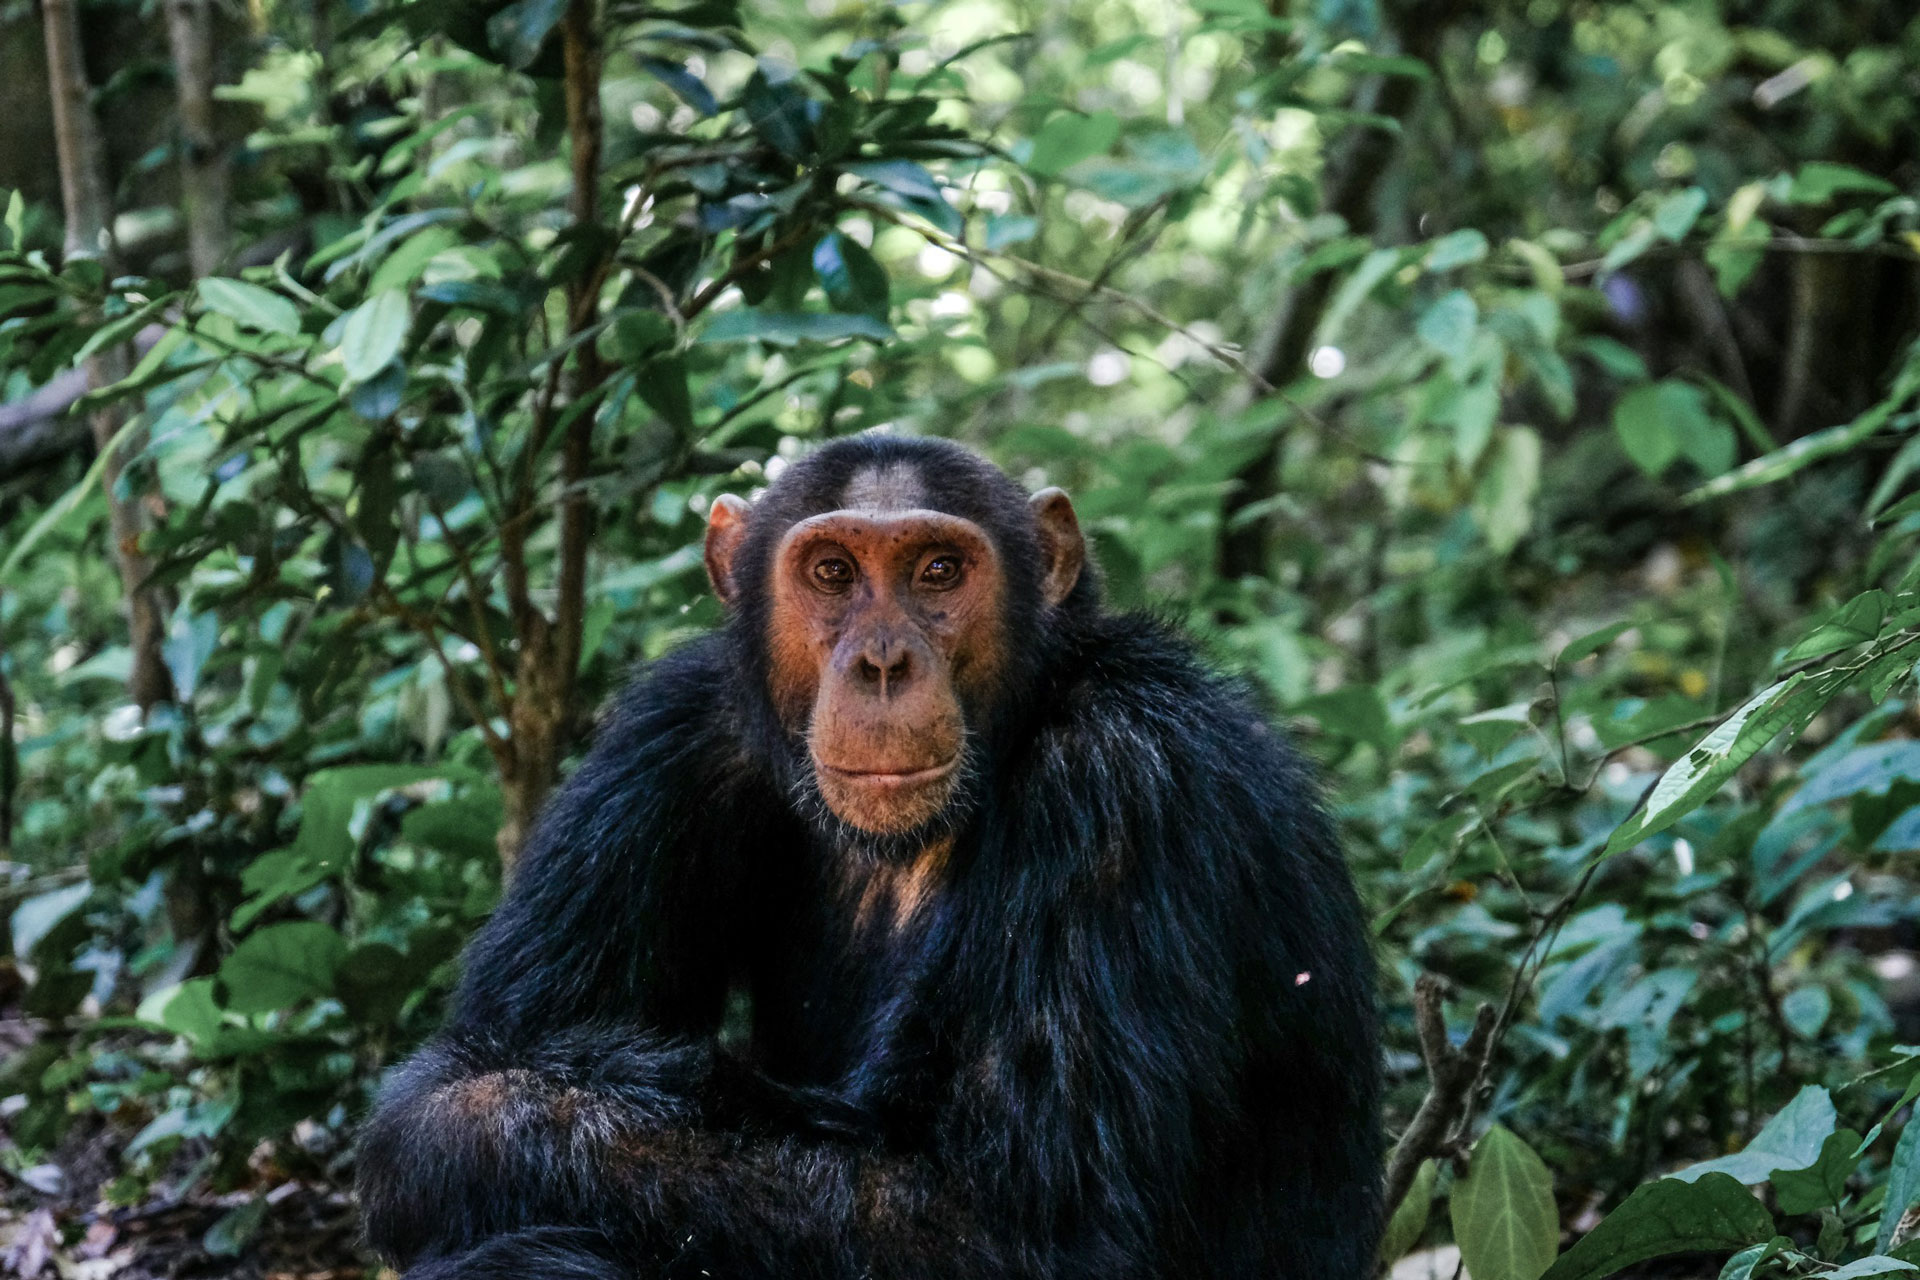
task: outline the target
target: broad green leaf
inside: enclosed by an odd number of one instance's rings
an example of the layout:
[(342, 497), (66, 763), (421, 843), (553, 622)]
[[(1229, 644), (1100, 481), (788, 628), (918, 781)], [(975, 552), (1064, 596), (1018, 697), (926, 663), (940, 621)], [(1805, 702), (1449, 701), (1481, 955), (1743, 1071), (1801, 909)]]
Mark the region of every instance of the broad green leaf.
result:
[(1027, 164), (1027, 169), (1044, 176), (1053, 176), (1081, 161), (1109, 151), (1119, 137), (1121, 125), (1118, 115), (1104, 111), (1091, 114), (1061, 113), (1050, 118), (1035, 136)]
[(1450, 233), (1432, 242), (1422, 265), (1426, 271), (1438, 273), (1485, 260), (1489, 250), (1488, 238), (1478, 229), (1468, 228)]
[(1920, 1124), (1910, 1117), (1901, 1133), (1889, 1166), (1883, 1208), (1876, 1236), (1875, 1252), (1884, 1252), (1891, 1242), (1895, 1231), (1907, 1210), (1920, 1200)]
[(432, 780), (463, 782), (477, 778), (473, 771), (454, 764), (427, 765), (371, 764), (343, 766), (321, 770), (310, 776), (302, 800), (301, 820), (293, 848), (302, 858), (338, 870), (354, 849), (354, 838), (348, 826), (357, 803), (386, 791)]
[(763, 60), (743, 90), (741, 102), (756, 133), (770, 145), (790, 159), (801, 159), (812, 149), (814, 135), (814, 106), (790, 69)]
[(688, 432), (694, 428), (694, 412), (689, 388), (687, 364), (685, 357), (675, 354), (656, 357), (648, 361), (635, 375), (634, 387), (641, 400), (679, 431)]
[(1467, 354), (1478, 326), (1479, 308), (1471, 295), (1464, 290), (1455, 289), (1440, 297), (1423, 312), (1416, 324), (1416, 334), (1423, 343), (1436, 352), (1453, 360), (1460, 360)]
[(1405, 1197), (1394, 1210), (1387, 1225), (1378, 1254), (1380, 1262), (1389, 1264), (1401, 1257), (1418, 1241), (1428, 1222), (1438, 1171), (1437, 1162), (1430, 1158), (1420, 1163)]
[(181, 1035), (190, 1041), (196, 1050), (204, 1053), (212, 1047), (226, 1017), (214, 999), (215, 980), (211, 977), (199, 977), (155, 992), (142, 1001), (136, 1013), (137, 1019)]
[(1895, 783), (1920, 781), (1920, 740), (1895, 739), (1855, 747), (1809, 766), (1798, 789), (1781, 805), (1775, 820), (1807, 807), (1866, 793), (1876, 794), (1888, 791)]
[(224, 1008), (243, 1014), (258, 1014), (285, 1008), (307, 997), (331, 991), (335, 969), (347, 952), (346, 942), (333, 927), (311, 920), (271, 925), (245, 937), (221, 965), (217, 976), (225, 995)]
[(831, 305), (837, 311), (865, 315), (885, 324), (889, 311), (889, 282), (885, 270), (862, 245), (836, 230), (823, 236), (813, 250), (812, 264)]
[(1616, 405), (1613, 417), (1615, 431), (1629, 457), (1647, 474), (1658, 478), (1676, 458), (1685, 457), (1704, 473), (1714, 476), (1726, 470), (1734, 459), (1735, 441), (1731, 430), (1713, 418), (1708, 408), (1705, 390), (1695, 384), (1674, 380), (1664, 380), (1632, 388)]
[(1776, 1226), (1766, 1208), (1737, 1181), (1723, 1173), (1708, 1173), (1692, 1183), (1669, 1177), (1642, 1186), (1564, 1254), (1546, 1272), (1545, 1280), (1601, 1280), (1640, 1262), (1677, 1253), (1735, 1250), (1772, 1238)]
[(1553, 1262), (1558, 1245), (1559, 1226), (1550, 1173), (1529, 1146), (1502, 1126), (1495, 1125), (1475, 1144), (1466, 1174), (1455, 1183), (1450, 1199), (1452, 1225), (1467, 1273), (1477, 1280), (1537, 1280)]
[(1697, 186), (1667, 195), (1657, 205), (1652, 216), (1653, 227), (1665, 239), (1676, 242), (1684, 239), (1708, 204), (1708, 194)]
[(341, 331), (340, 350), (344, 369), (349, 380), (362, 383), (373, 378), (398, 356), (411, 322), (407, 295), (401, 290), (390, 290), (375, 295), (348, 313)]
[(1884, 591), (1872, 590), (1861, 594), (1833, 613), (1787, 651), (1780, 660), (1785, 664), (1831, 653), (1840, 649), (1872, 641), (1878, 637), (1886, 620), (1891, 601)]
[(246, 327), (296, 337), (301, 332), (299, 311), (290, 300), (267, 288), (247, 282), (223, 277), (210, 277), (200, 281), (196, 287), (199, 302), (206, 309), (225, 316)]
[(1774, 1169), (1801, 1170), (1810, 1167), (1820, 1156), (1825, 1142), (1835, 1131), (1835, 1108), (1826, 1089), (1811, 1085), (1803, 1087), (1791, 1102), (1773, 1117), (1741, 1152), (1695, 1164), (1670, 1176), (1689, 1183), (1714, 1172), (1729, 1175), (1744, 1183), (1755, 1184), (1766, 1181)]
[(1803, 1170), (1782, 1169), (1773, 1171), (1770, 1178), (1781, 1212), (1796, 1216), (1837, 1205), (1845, 1195), (1847, 1179), (1859, 1165), (1861, 1136), (1851, 1129), (1841, 1129), (1826, 1139), (1815, 1162)]
[(1798, 988), (1781, 1000), (1781, 1011), (1784, 1021), (1796, 1034), (1808, 1039), (1815, 1038), (1826, 1024), (1832, 1010), (1832, 998), (1825, 986), (1813, 985)]
[(1372, 744), (1383, 752), (1390, 750), (1396, 740), (1384, 699), (1374, 686), (1356, 683), (1305, 700), (1292, 708), (1296, 713), (1314, 717), (1325, 732), (1356, 741)]

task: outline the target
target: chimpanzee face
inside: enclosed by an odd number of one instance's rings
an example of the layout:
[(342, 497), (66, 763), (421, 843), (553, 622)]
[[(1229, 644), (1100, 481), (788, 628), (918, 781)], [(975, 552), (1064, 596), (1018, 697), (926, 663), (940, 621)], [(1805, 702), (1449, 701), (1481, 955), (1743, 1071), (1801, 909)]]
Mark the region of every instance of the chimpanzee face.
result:
[[(970, 727), (1001, 693), (1008, 651), (1008, 576), (994, 537), (974, 521), (932, 508), (911, 473), (878, 468), (855, 475), (838, 508), (799, 519), (775, 542), (766, 576), (769, 697), (787, 731), (804, 741), (816, 791), (835, 818), (860, 831), (882, 836), (902, 835), (931, 824), (949, 809), (960, 790)], [(1063, 601), (1079, 576), (1085, 551), (1070, 502), (1060, 490), (1047, 490), (1031, 501), (1045, 563), (1039, 576), (1047, 605)], [(707, 562), (718, 595), (733, 605), (733, 564), (753, 511), (738, 498), (722, 497), (710, 511)]]

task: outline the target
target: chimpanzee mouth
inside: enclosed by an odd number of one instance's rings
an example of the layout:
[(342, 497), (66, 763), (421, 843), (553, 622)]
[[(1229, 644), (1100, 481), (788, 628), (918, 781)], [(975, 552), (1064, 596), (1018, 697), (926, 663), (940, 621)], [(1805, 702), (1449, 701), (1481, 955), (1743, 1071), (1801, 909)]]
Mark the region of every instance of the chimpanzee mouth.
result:
[(954, 772), (960, 763), (961, 756), (957, 754), (944, 762), (928, 767), (910, 770), (870, 769), (855, 769), (832, 765), (816, 760), (818, 767), (826, 772), (847, 780), (888, 789), (917, 786), (941, 780)]

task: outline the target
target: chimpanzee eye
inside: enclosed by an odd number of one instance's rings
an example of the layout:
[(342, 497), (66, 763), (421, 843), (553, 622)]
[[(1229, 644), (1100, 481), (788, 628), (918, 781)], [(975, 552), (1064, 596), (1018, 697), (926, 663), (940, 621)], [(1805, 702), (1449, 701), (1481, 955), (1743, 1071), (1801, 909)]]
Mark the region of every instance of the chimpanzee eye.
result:
[(961, 567), (959, 559), (953, 556), (938, 556), (928, 562), (921, 572), (920, 580), (923, 585), (935, 588), (948, 588), (957, 584), (961, 575)]
[(816, 562), (811, 571), (814, 582), (819, 589), (836, 592), (846, 589), (853, 581), (855, 574), (854, 567), (848, 560), (838, 557), (826, 557)]

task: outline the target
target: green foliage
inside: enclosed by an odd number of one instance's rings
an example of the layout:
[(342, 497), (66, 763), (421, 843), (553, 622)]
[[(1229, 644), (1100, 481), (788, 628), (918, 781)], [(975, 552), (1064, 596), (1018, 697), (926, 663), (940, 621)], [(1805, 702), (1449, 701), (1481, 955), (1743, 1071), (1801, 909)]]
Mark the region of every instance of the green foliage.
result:
[[(1484, 1093), (1391, 1219), (1387, 1257), (1453, 1237), (1478, 1280), (1592, 1280), (1676, 1252), (1730, 1253), (1729, 1280), (1906, 1270), (1897, 1223), (1920, 1193), (1909, 1019), (1878, 971), (1919, 912), (1920, 756), (1911, 708), (1920, 649), (1920, 353), (1901, 305), (1919, 245), (1915, 26), (1893, 6), (1486, 6), (1442, 18), (1380, 3), (1008, 6), (607, 8), (592, 190), (574, 190), (583, 123), (566, 115), (565, 5), (521, 1), (339, 14), (328, 58), (308, 56), (309, 16), (270, 5), (230, 100), (254, 113), (235, 167), (239, 221), (269, 249), (196, 283), (163, 254), (130, 252), (117, 273), (57, 254), (57, 211), (14, 193), (0, 238), (0, 394), (8, 409), (103, 352), (128, 361), (77, 408), (125, 414), (114, 498), (142, 503), (174, 701), (139, 715), (102, 456), (75, 455), (0, 478), (0, 669), (18, 700), (6, 912), (26, 1010), (67, 1030), (0, 1066), (19, 1163), (49, 1157), (89, 1114), (128, 1130), (126, 1195), (169, 1175), (239, 1186), (260, 1143), (316, 1178), (344, 1147), (380, 1069), (436, 1025), (460, 945), (500, 891), (499, 834), (526, 793), (515, 745), (547, 709), (562, 756), (627, 671), (716, 622), (698, 542), (713, 497), (753, 491), (817, 439), (870, 428), (954, 435), (1030, 482), (1069, 487), (1114, 601), (1177, 615), (1293, 725), (1324, 768), (1384, 957), (1393, 1132), (1424, 1094), (1406, 995), (1423, 971), (1507, 1011)], [(259, 1222), (240, 1209), (212, 1244), (241, 1250)], [(1608, 1212), (1554, 1261), (1563, 1228), (1597, 1205)]]

